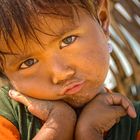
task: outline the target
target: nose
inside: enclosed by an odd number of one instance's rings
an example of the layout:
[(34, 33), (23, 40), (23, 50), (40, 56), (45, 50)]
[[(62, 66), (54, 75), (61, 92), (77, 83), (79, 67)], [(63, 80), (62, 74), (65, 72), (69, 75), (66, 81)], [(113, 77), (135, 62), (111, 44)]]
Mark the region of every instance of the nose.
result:
[(63, 64), (58, 63), (54, 65), (53, 64), (53, 69), (52, 80), (53, 84), (59, 84), (64, 82), (73, 77), (75, 73), (75, 70), (68, 66), (66, 66)]

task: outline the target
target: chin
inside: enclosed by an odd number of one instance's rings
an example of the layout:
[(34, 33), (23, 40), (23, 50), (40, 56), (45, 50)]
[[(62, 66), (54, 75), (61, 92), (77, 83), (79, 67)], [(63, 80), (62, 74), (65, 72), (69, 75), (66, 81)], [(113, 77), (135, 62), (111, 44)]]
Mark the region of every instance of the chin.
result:
[(75, 108), (80, 108), (87, 104), (90, 100), (84, 101), (74, 100), (64, 99), (64, 101), (72, 107)]

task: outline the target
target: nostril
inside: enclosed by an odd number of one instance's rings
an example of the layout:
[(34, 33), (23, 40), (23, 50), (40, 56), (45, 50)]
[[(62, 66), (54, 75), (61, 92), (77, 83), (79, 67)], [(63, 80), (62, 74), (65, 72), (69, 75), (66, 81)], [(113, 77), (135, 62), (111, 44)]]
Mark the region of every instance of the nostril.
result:
[[(53, 84), (58, 84), (58, 79), (55, 75), (52, 79)], [(60, 80), (59, 79), (59, 81), (60, 81)]]
[(53, 84), (58, 84), (63, 83), (71, 78), (72, 78), (75, 73), (76, 72), (72, 69), (65, 69), (65, 70), (57, 72), (54, 73), (52, 79)]
[(53, 84), (57, 84), (55, 85), (60, 84), (65, 82), (65, 80), (57, 80), (55, 77), (53, 80)]

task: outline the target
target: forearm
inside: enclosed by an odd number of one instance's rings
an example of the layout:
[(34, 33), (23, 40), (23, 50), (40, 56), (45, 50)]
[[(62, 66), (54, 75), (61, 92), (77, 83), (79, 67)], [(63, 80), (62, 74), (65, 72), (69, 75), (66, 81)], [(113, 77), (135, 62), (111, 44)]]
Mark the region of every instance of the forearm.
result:
[(48, 127), (45, 123), (40, 130), (33, 139), (34, 140), (73, 140), (73, 130), (68, 131), (69, 130), (69, 127), (67, 131), (67, 128), (66, 129), (60, 128)]
[(57, 138), (56, 137), (56, 133), (55, 129), (46, 127), (46, 123), (45, 123), (40, 130), (33, 139), (34, 140), (56, 140)]
[[(49, 116), (48, 120), (46, 121), (40, 130), (37, 134), (33, 139), (34, 140), (73, 140), (73, 134), (75, 127), (76, 119), (76, 115), (75, 115), (73, 110), (68, 110), (68, 111), (63, 108), (58, 110), (56, 109), (54, 109)], [(67, 119), (69, 116), (69, 120)], [(65, 112), (67, 111), (67, 113)]]

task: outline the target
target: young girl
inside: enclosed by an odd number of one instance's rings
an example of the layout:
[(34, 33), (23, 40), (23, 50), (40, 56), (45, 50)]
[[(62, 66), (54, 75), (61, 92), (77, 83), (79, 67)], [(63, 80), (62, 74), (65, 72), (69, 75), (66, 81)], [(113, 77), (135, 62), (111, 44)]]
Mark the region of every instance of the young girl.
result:
[[(87, 1), (79, 0), (50, 0), (29, 0), (25, 1), (21, 0), (0, 0), (0, 32), (1, 30), (0, 42), (1, 74), (8, 79), (10, 83), (10, 87), (5, 87), (1, 89), (0, 99), (0, 128), (1, 138), (6, 139), (17, 139), (28, 140), (32, 139), (47, 140), (70, 140), (74, 139), (78, 140), (91, 139), (102, 140), (104, 137), (108, 140), (120, 140), (129, 139), (134, 140), (139, 129), (139, 115), (134, 121), (127, 117), (126, 117), (109, 132), (108, 130), (114, 125), (119, 118), (127, 113), (130, 117), (135, 117), (136, 115), (132, 105), (125, 97), (117, 94), (108, 94), (103, 85), (109, 66), (109, 48), (107, 42), (109, 38), (108, 25), (109, 27), (109, 21), (108, 0), (91, 0)], [(17, 90), (18, 92), (11, 90), (8, 89), (11, 88)], [(135, 109), (139, 109), (139, 104), (137, 104)], [(129, 135), (125, 135), (128, 130)], [(123, 129), (124, 132), (120, 133)], [(17, 103), (19, 102), (24, 104)]]

